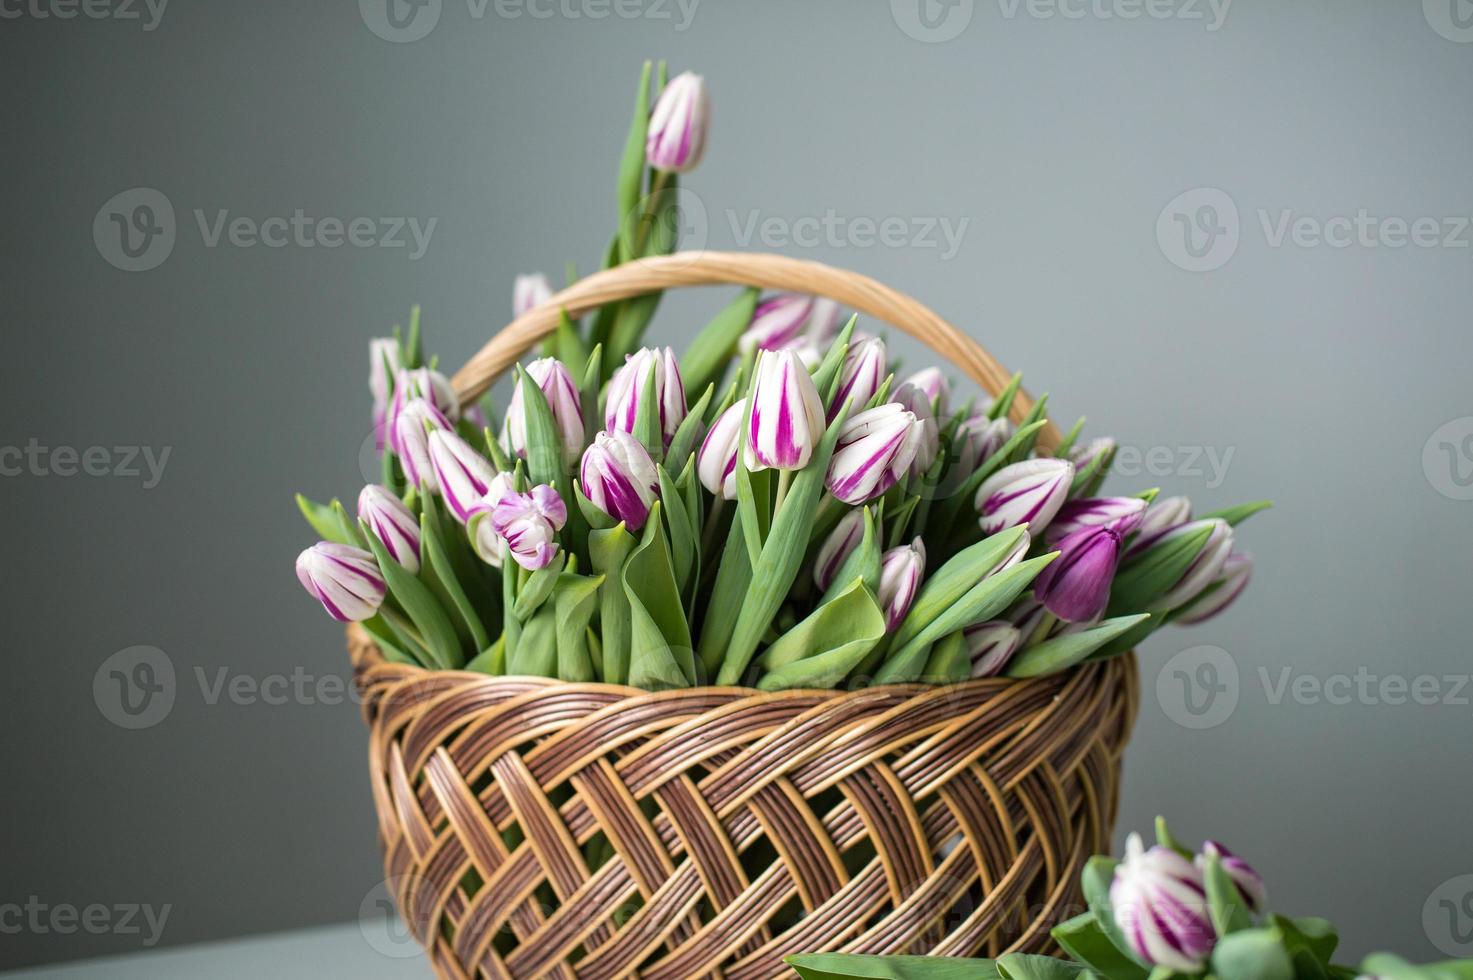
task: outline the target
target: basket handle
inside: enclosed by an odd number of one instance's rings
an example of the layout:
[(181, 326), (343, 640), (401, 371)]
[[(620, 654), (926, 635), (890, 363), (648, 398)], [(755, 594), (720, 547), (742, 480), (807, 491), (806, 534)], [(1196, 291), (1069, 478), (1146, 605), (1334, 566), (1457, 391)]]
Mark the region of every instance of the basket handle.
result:
[[(575, 319), (598, 307), (650, 292), (682, 286), (735, 285), (819, 295), (887, 323), (915, 337), (964, 372), (993, 398), (1005, 388), (1011, 376), (982, 346), (915, 299), (861, 274), (819, 263), (774, 254), (700, 251), (686, 252), (637, 260), (594, 273), (568, 286), (545, 303), (524, 313), (499, 332), (456, 373), (451, 382), (462, 400), (472, 400), (486, 391), (518, 358), (557, 327), (562, 309)], [(1050, 452), (1062, 438), (1051, 420), (1039, 433), (1038, 448)], [(1032, 407), (1033, 399), (1020, 390), (1009, 413), (1014, 422), (1021, 421)]]

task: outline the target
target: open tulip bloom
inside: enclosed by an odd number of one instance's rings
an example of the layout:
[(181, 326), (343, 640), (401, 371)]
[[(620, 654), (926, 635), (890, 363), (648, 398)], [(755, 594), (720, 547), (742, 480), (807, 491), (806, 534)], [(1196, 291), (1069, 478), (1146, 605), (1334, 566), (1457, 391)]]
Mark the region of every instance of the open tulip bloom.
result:
[[(1236, 549), (1240, 523), (1262, 504), (1195, 516), (1187, 500), (1144, 488), (1103, 490), (1116, 444), (1105, 436), (1080, 442), (1077, 425), (1057, 447), (1045, 439), (1044, 399), (1030, 406), (1016, 378), (999, 393), (966, 391), (949, 364), (910, 363), (902, 373), (879, 324), (860, 324), (823, 296), (745, 289), (698, 330), (678, 322), (664, 336), (687, 338), (668, 347), (645, 342), (659, 294), (618, 301), (561, 322), (488, 397), (472, 399), (424, 356), (417, 308), (406, 330), (368, 341), (369, 406), (380, 465), (353, 508), (298, 499), (320, 542), (301, 554), (296, 568), (304, 589), (336, 619), (359, 622), (390, 660), (427, 667), (605, 682), (655, 689), (716, 684), (775, 689), (1032, 677), (1127, 651), (1162, 625), (1203, 623), (1236, 603), (1248, 584), (1252, 562)], [(609, 267), (675, 251), (680, 243), (673, 191), (699, 163), (707, 143), (708, 97), (700, 76), (646, 69), (618, 181), (620, 224), (605, 255)], [(1201, 961), (1201, 924), (1180, 913), (1163, 928), (1143, 920), (1136, 945), (1176, 968)], [(1128, 865), (1132, 894), (1189, 888), (1163, 882), (1163, 867), (1189, 882), (1195, 866), (1159, 855)], [(546, 276), (508, 276), (511, 310), (519, 317), (554, 301)], [(1224, 850), (1216, 859), (1252, 892), (1251, 880)]]

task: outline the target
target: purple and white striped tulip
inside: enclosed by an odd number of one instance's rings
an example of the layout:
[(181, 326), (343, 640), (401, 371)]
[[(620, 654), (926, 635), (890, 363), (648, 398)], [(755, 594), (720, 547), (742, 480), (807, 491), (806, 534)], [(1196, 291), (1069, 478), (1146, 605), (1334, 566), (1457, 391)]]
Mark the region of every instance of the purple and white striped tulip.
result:
[(744, 354), (757, 350), (780, 349), (795, 345), (803, 337), (814, 307), (815, 297), (797, 293), (783, 293), (762, 300), (756, 307), (749, 325), (739, 339), (739, 348)]
[(923, 440), (923, 429), (913, 413), (893, 401), (859, 413), (847, 420), (840, 431), (826, 477), (827, 488), (839, 501), (858, 506), (885, 493), (910, 469)]
[(369, 386), (373, 401), (373, 420), (377, 449), (382, 450), (387, 440), (387, 418), (391, 393), (391, 379), (400, 372), (399, 343), (396, 338), (374, 338), (369, 345), (370, 365)]
[(658, 496), (659, 477), (656, 467), (645, 447), (631, 435), (620, 430), (598, 433), (593, 444), (584, 453), (580, 469), (581, 490), (590, 502), (616, 520), (624, 522), (632, 531), (643, 527)]
[[(570, 465), (579, 458), (584, 447), (584, 419), (579, 389), (568, 369), (557, 358), (545, 357), (534, 360), (525, 367), (525, 374), (536, 384), (543, 394), (561, 438), (564, 465)], [(501, 443), (508, 453), (525, 459), (528, 451), (527, 423), (522, 384), (518, 383), (513, 391), (504, 420)]]
[(1061, 508), (1047, 529), (1046, 539), (1051, 544), (1074, 532), (1086, 527), (1102, 525), (1112, 526), (1123, 538), (1138, 528), (1148, 504), (1144, 499), (1136, 497), (1106, 497), (1102, 498), (1084, 498), (1067, 501)]
[(1152, 605), (1169, 611), (1185, 605), (1200, 594), (1219, 577), (1232, 550), (1234, 534), (1231, 526), (1221, 519), (1214, 518), (1193, 522), (1176, 528), (1162, 536), (1159, 543), (1164, 544), (1176, 537), (1200, 531), (1206, 525), (1211, 525), (1211, 533), (1187, 569), (1173, 586)]
[(888, 356), (885, 342), (877, 337), (868, 337), (853, 342), (848, 349), (840, 373), (838, 390), (828, 409), (827, 417), (831, 421), (847, 401), (851, 406), (851, 412), (856, 413), (863, 411), (882, 385), (888, 373)]
[(1253, 562), (1251, 557), (1245, 553), (1231, 552), (1226, 559), (1211, 591), (1200, 596), (1188, 605), (1172, 620), (1178, 625), (1194, 625), (1205, 621), (1220, 613), (1233, 603), (1246, 588), (1251, 577)]
[(813, 570), (814, 582), (820, 591), (827, 591), (846, 560), (863, 539), (864, 529), (864, 510), (854, 509), (845, 513), (838, 523), (826, 538), (817, 555)]
[(906, 616), (917, 593), (925, 572), (926, 562), (926, 552), (924, 541), (917, 536), (910, 545), (898, 547), (885, 552), (881, 560), (881, 573), (877, 599), (885, 615), (887, 630), (895, 630)]
[(476, 554), (484, 561), (496, 568), (502, 568), (506, 548), (504, 540), (496, 533), (491, 516), (495, 508), (501, 501), (515, 492), (511, 475), (506, 473), (497, 473), (489, 485), (483, 497), (472, 506), (466, 524), (468, 538)]
[(744, 448), (744, 458), (747, 468), (754, 471), (766, 468), (797, 470), (806, 466), (825, 429), (825, 411), (815, 384), (796, 352), (789, 350), (763, 350), (758, 357), (751, 397), (752, 403)]
[(730, 500), (736, 499), (736, 468), (746, 410), (746, 399), (741, 399), (723, 411), (706, 435), (697, 454), (697, 473), (704, 487), (714, 495)]
[(1205, 872), (1207, 860), (1214, 856), (1218, 858), (1223, 869), (1234, 883), (1245, 904), (1254, 915), (1260, 915), (1267, 906), (1266, 886), (1262, 877), (1250, 864), (1218, 842), (1209, 840), (1203, 843), (1202, 849), (1196, 860), (1197, 866)]
[(390, 446), (397, 455), (404, 455), (397, 441), (398, 417), (408, 404), (416, 399), (424, 399), (448, 420), (453, 421), (460, 417), (460, 403), (448, 379), (440, 372), (427, 368), (400, 370), (396, 376), (394, 392), (387, 419)]
[(514, 282), (513, 307), (513, 314), (518, 317), (548, 301), (554, 293), (551, 284), (544, 274), (539, 273), (517, 275)]
[(551, 563), (558, 551), (556, 534), (567, 522), (567, 508), (559, 494), (550, 486), (538, 485), (528, 493), (508, 493), (496, 504), (490, 515), (492, 528), (506, 543), (508, 552), (517, 563), (528, 570), (540, 569)]
[(709, 101), (703, 77), (684, 71), (671, 80), (660, 94), (652, 111), (648, 126), (646, 145), (646, 159), (650, 166), (660, 171), (682, 173), (690, 171), (700, 162), (705, 146), (709, 116)]
[(1064, 536), (1057, 544), (1061, 554), (1040, 572), (1033, 582), (1034, 594), (1055, 617), (1070, 623), (1091, 623), (1098, 619), (1106, 608), (1114, 575), (1122, 550), (1122, 534), (1111, 525), (1093, 525), (1080, 528)]
[(978, 489), (974, 502), (983, 534), (991, 534), (1024, 523), (1029, 525), (1031, 535), (1036, 536), (1043, 531), (1059, 510), (1067, 496), (1074, 474), (1074, 467), (1069, 461), (1053, 458), (1035, 458), (1021, 461), (1003, 468), (984, 481)]
[(1190, 860), (1171, 848), (1158, 845), (1145, 849), (1138, 833), (1129, 836), (1125, 859), (1117, 865), (1110, 889), (1110, 900), (1114, 919), (1135, 955), (1146, 963), (1182, 973), (1197, 973), (1205, 965), (1217, 939), (1210, 917), (1201, 873)]
[(992, 420), (982, 413), (966, 419), (958, 426), (955, 436), (960, 471), (967, 474), (973, 471), (1001, 448), (1016, 431), (1015, 425), (1005, 417)]
[(963, 630), (964, 639), (972, 664), (971, 676), (977, 678), (994, 676), (1001, 672), (1021, 644), (1022, 637), (1018, 628), (1009, 622), (996, 620), (970, 625)]
[(676, 357), (670, 347), (660, 348), (644, 348), (626, 357), (626, 363), (615, 372), (609, 382), (604, 424), (608, 430), (633, 433), (647, 380), (653, 372), (654, 390), (664, 445), (668, 446), (687, 413), (686, 397)]
[(1130, 554), (1137, 554), (1149, 547), (1161, 538), (1165, 533), (1190, 521), (1192, 508), (1189, 498), (1181, 495), (1157, 500), (1148, 506), (1137, 529), (1137, 536), (1131, 541)]
[(436, 492), (439, 488), (429, 454), (429, 430), (450, 430), (450, 420), (424, 398), (414, 398), (401, 407), (396, 415), (390, 435), (406, 477), (412, 485), (423, 492)]
[(1068, 453), (1068, 457), (1078, 471), (1084, 469), (1098, 457), (1102, 455), (1114, 453), (1118, 447), (1116, 440), (1110, 437), (1098, 437), (1084, 444), (1073, 447)]
[[(1020, 635), (1020, 646), (1026, 646), (1047, 639), (1060, 624), (1051, 617), (1047, 627), (1043, 625), (1049, 611), (1029, 593), (1029, 597), (1018, 602), (1007, 614), (1007, 619), (1016, 626)], [(1041, 629), (1043, 634), (1035, 636)]]
[(812, 305), (805, 332), (806, 342), (818, 348), (825, 349), (830, 345), (837, 334), (843, 317), (843, 312), (839, 303), (826, 297), (815, 296), (812, 301)]
[(355, 547), (331, 542), (320, 542), (301, 552), (296, 562), (296, 572), (299, 580), (308, 593), (318, 600), (333, 618), (344, 622), (365, 620), (375, 616), (386, 595), (386, 582), (371, 553)]
[(919, 474), (925, 473), (935, 461), (940, 445), (940, 432), (935, 413), (933, 399), (924, 389), (910, 382), (905, 382), (894, 391), (893, 400), (911, 412), (917, 420), (919, 434), (917, 451), (910, 468), (912, 473)]
[(497, 474), (491, 463), (464, 440), (448, 429), (437, 429), (428, 435), (428, 453), (440, 495), (456, 520), (463, 524), (468, 520), (472, 509), (485, 495)]
[(901, 383), (901, 387), (908, 385), (913, 387), (925, 397), (935, 415), (944, 416), (948, 413), (950, 394), (949, 382), (939, 367), (932, 366), (913, 373)]
[(357, 516), (368, 525), (370, 531), (383, 545), (393, 559), (412, 573), (419, 572), (421, 539), (419, 523), (407, 506), (395, 495), (383, 486), (370, 483), (361, 490), (357, 503)]

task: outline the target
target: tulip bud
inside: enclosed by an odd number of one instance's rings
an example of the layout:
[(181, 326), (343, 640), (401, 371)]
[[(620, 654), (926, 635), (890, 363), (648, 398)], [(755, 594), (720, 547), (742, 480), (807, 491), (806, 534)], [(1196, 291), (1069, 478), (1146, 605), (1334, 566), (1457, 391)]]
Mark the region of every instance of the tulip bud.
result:
[(1191, 502), (1186, 496), (1176, 496), (1157, 500), (1148, 506), (1137, 529), (1137, 534), (1131, 543), (1130, 555), (1136, 554), (1149, 547), (1168, 531), (1186, 523), (1191, 519)]
[(824, 407), (811, 377), (796, 353), (790, 350), (766, 350), (759, 355), (756, 365), (749, 426), (744, 446), (744, 457), (748, 470), (771, 468), (782, 470), (797, 470), (806, 466), (818, 441), (824, 433)]
[(649, 120), (646, 145), (646, 158), (650, 166), (660, 171), (683, 173), (690, 171), (699, 163), (704, 149), (709, 115), (709, 102), (703, 78), (688, 71), (670, 80), (657, 99)]
[(932, 408), (935, 415), (944, 416), (948, 414), (950, 395), (949, 383), (939, 367), (932, 366), (915, 372), (903, 381), (901, 386), (910, 385), (920, 392)]
[(1267, 903), (1266, 888), (1262, 877), (1252, 866), (1219, 843), (1211, 840), (1204, 842), (1201, 853), (1196, 860), (1197, 866), (1204, 871), (1208, 858), (1217, 857), (1223, 869), (1236, 886), (1244, 902), (1252, 913), (1256, 915), (1263, 913)]
[(492, 528), (506, 543), (507, 549), (516, 562), (524, 568), (534, 570), (546, 567), (554, 558), (558, 549), (556, 534), (567, 522), (566, 504), (552, 487), (539, 484), (529, 493), (508, 493), (492, 509), (490, 517)]
[(319, 542), (301, 553), (296, 562), (297, 577), (306, 591), (319, 601), (333, 618), (343, 622), (367, 620), (376, 614), (386, 595), (386, 582), (371, 553), (355, 547), (329, 542)]
[(1078, 471), (1086, 468), (1099, 456), (1114, 453), (1118, 447), (1115, 439), (1108, 437), (1101, 437), (1092, 440), (1086, 444), (1072, 448), (1067, 456)]
[(1032, 535), (1037, 536), (1055, 516), (1067, 496), (1074, 474), (1074, 467), (1067, 461), (1054, 458), (1034, 458), (1006, 466), (984, 481), (978, 489), (974, 502), (984, 534), (990, 534), (1027, 522)]
[(420, 567), (420, 524), (406, 505), (394, 494), (382, 486), (369, 484), (361, 490), (357, 504), (357, 514), (394, 559), (412, 573), (417, 573)]
[[(578, 459), (583, 450), (584, 422), (579, 389), (568, 369), (556, 358), (546, 357), (532, 361), (524, 369), (526, 375), (543, 393), (561, 438), (564, 463), (569, 465)], [(526, 413), (521, 382), (517, 383), (511, 396), (504, 421), (501, 442), (508, 453), (525, 459), (528, 449)]]
[(1051, 544), (1076, 531), (1088, 526), (1107, 525), (1113, 527), (1122, 537), (1127, 536), (1138, 527), (1148, 505), (1144, 499), (1136, 497), (1109, 497), (1105, 498), (1085, 498), (1068, 501), (1064, 504), (1048, 527), (1046, 538)]
[(762, 300), (756, 307), (749, 325), (739, 339), (739, 348), (746, 354), (754, 350), (780, 349), (793, 345), (802, 335), (812, 310), (813, 297), (797, 293), (782, 293)]
[(428, 435), (428, 454), (439, 492), (453, 516), (461, 523), (466, 522), (474, 505), (483, 498), (497, 474), (490, 462), (456, 434), (448, 429), (437, 429)]
[(850, 417), (840, 431), (826, 478), (826, 485), (836, 498), (851, 505), (858, 505), (886, 493), (912, 465), (923, 437), (922, 427), (913, 413), (893, 401)]
[(1110, 525), (1094, 525), (1081, 528), (1065, 536), (1058, 544), (1060, 555), (1040, 572), (1033, 582), (1034, 595), (1059, 619), (1072, 623), (1094, 622), (1104, 611), (1109, 598), (1111, 583), (1122, 552), (1122, 535)]
[(517, 275), (514, 282), (513, 311), (514, 316), (519, 317), (529, 311), (547, 302), (554, 292), (547, 277), (541, 273)]
[(888, 358), (886, 346), (883, 340), (873, 337), (855, 341), (849, 348), (841, 369), (839, 388), (828, 410), (828, 417), (831, 421), (846, 402), (850, 402), (852, 413), (863, 411), (884, 382), (888, 372)]
[(1145, 850), (1138, 833), (1128, 837), (1126, 858), (1117, 866), (1109, 893), (1114, 918), (1134, 954), (1145, 962), (1181, 973), (1198, 973), (1208, 959), (1217, 939), (1210, 917), (1201, 873), (1191, 862), (1173, 849), (1158, 845)]
[(814, 581), (820, 592), (826, 592), (846, 560), (863, 539), (865, 523), (863, 509), (853, 509), (846, 513), (826, 538), (817, 555), (813, 571)]
[(812, 304), (805, 332), (806, 341), (809, 345), (819, 348), (827, 348), (836, 336), (842, 319), (842, 309), (837, 302), (825, 297), (814, 296), (812, 300)]
[(1195, 625), (1207, 620), (1226, 609), (1246, 588), (1251, 577), (1253, 561), (1248, 554), (1234, 552), (1228, 555), (1210, 591), (1206, 591), (1183, 609), (1173, 618), (1173, 622), (1182, 625)]
[(1005, 417), (994, 420), (980, 413), (964, 421), (958, 426), (955, 436), (960, 471), (969, 474), (1000, 449), (1016, 431), (1015, 425)]
[(450, 422), (441, 412), (423, 398), (414, 398), (406, 403), (397, 414), (390, 435), (406, 477), (412, 485), (424, 492), (435, 492), (439, 489), (429, 455), (429, 442), (426, 423), (433, 429), (449, 430)]
[(917, 474), (925, 473), (935, 461), (940, 445), (939, 427), (935, 415), (933, 400), (924, 389), (907, 381), (898, 387), (893, 396), (894, 401), (910, 411), (917, 418), (919, 431), (918, 448), (910, 468), (911, 472)]
[(400, 370), (396, 377), (395, 388), (387, 419), (390, 445), (396, 455), (404, 456), (399, 444), (395, 441), (398, 428), (398, 416), (410, 402), (416, 399), (425, 399), (442, 417), (452, 421), (460, 417), (459, 400), (446, 376), (427, 367), (413, 370)]
[(886, 617), (887, 630), (895, 630), (904, 619), (916, 595), (925, 572), (926, 552), (924, 541), (917, 536), (909, 546), (903, 546), (884, 552), (881, 561), (881, 573), (877, 599)]
[(515, 492), (511, 475), (504, 473), (497, 473), (489, 485), (483, 497), (472, 506), (466, 524), (468, 537), (476, 554), (484, 561), (496, 568), (502, 568), (506, 542), (495, 532), (494, 523), (490, 518), (496, 506), (505, 498)]
[(659, 479), (655, 464), (642, 444), (631, 435), (620, 430), (596, 434), (594, 444), (584, 452), (580, 469), (580, 483), (582, 491), (589, 501), (615, 519), (624, 522), (632, 531), (642, 528), (648, 518), (652, 504), (658, 496)]
[(730, 501), (736, 499), (736, 480), (735, 473), (742, 429), (746, 411), (746, 398), (730, 406), (721, 414), (708, 432), (697, 454), (697, 472), (702, 483), (709, 492)]
[(374, 338), (369, 344), (370, 365), (369, 386), (373, 401), (373, 420), (377, 448), (382, 451), (387, 438), (387, 416), (390, 398), (390, 379), (400, 372), (399, 343), (395, 338)]
[(994, 676), (1002, 670), (1021, 644), (1021, 634), (1017, 627), (1005, 621), (988, 621), (966, 627), (963, 632), (966, 645), (972, 664), (971, 676), (977, 678)]
[(1211, 533), (1187, 569), (1172, 587), (1152, 605), (1169, 611), (1183, 606), (1201, 593), (1218, 578), (1232, 549), (1233, 533), (1231, 526), (1221, 519), (1215, 518), (1183, 525), (1166, 533), (1159, 541), (1163, 544), (1178, 536), (1198, 532), (1206, 525), (1211, 525)]
[(654, 390), (664, 443), (667, 447), (687, 413), (686, 397), (677, 361), (671, 348), (644, 348), (626, 358), (626, 363), (617, 370), (609, 381), (604, 424), (608, 430), (633, 433), (647, 381), (652, 372), (654, 377)]

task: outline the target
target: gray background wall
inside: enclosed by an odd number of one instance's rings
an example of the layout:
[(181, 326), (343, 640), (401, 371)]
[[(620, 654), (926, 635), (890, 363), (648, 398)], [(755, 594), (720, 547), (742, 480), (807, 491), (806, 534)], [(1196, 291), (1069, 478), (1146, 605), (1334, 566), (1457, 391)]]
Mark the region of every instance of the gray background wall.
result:
[[(1313, 0), (1233, 3), (1220, 24), (1205, 3), (1165, 0), (1164, 18), (1123, 19), (1129, 0), (1101, 0), (1078, 18), (999, 0), (933, 8), (949, 41), (929, 41), (906, 3), (699, 1), (692, 14), (650, 0), (598, 21), (594, 0), (528, 9), (444, 0), (438, 24), (423, 40), (393, 44), (372, 33), (354, 3), (172, 2), (152, 31), (123, 18), (61, 20), (7, 5), (0, 31), (0, 126), (7, 150), (0, 257), (4, 344), (0, 445), (169, 449), (161, 478), (66, 475), (65, 449), (0, 480), (6, 518), (0, 903), (170, 905), (163, 945), (353, 919), (379, 877), (360, 719), (334, 688), (277, 703), (212, 691), (223, 678), (347, 677), (341, 636), (294, 583), (290, 562), (311, 537), (292, 511), (291, 492), (355, 494), (367, 415), (365, 343), (421, 301), (430, 344), (453, 367), (506, 320), (514, 272), (594, 265), (613, 222), (612, 179), (639, 61), (658, 56), (708, 76), (716, 114), (708, 161), (687, 181), (706, 209), (709, 246), (767, 247), (744, 233), (753, 216), (779, 230), (833, 213), (834, 240), (767, 246), (864, 271), (924, 298), (1053, 395), (1062, 419), (1082, 413), (1141, 456), (1112, 486), (1190, 493), (1203, 510), (1264, 495), (1279, 505), (1241, 530), (1260, 567), (1249, 596), (1218, 622), (1154, 637), (1142, 652), (1142, 710), (1127, 767), (1121, 832), (1168, 813), (1182, 837), (1221, 836), (1266, 872), (1276, 907), (1338, 920), (1351, 955), (1388, 947), (1422, 958), (1463, 951), (1436, 899), (1467, 895), (1473, 866), (1469, 691), (1444, 675), (1467, 676), (1473, 492), (1457, 485), (1470, 471), (1473, 262), (1469, 173), (1473, 40), (1438, 3)], [(264, 219), (300, 208), (313, 217), (437, 218), (428, 249), (208, 246), (193, 212)], [(120, 272), (94, 245), (93, 218), (115, 193), (142, 186), (162, 193), (176, 212), (173, 252), (149, 272)], [(104, 660), (136, 645), (162, 650), (175, 674), (173, 709), (152, 728), (122, 729)], [(1283, 209), (1322, 224), (1337, 216), (1438, 220), (1435, 247), (1314, 244), (1274, 238)], [(0, 933), (0, 965), (138, 949), (140, 934)], [(966, 222), (958, 248), (867, 244), (862, 220)], [(656, 335), (678, 343), (723, 297), (696, 293), (667, 305)], [(1174, 215), (1226, 229), (1195, 273)], [(1218, 671), (1217, 700), (1182, 700), (1203, 664)], [(1397, 703), (1395, 683), (1426, 674), (1425, 703)], [(1334, 676), (1374, 678), (1346, 701)]]

